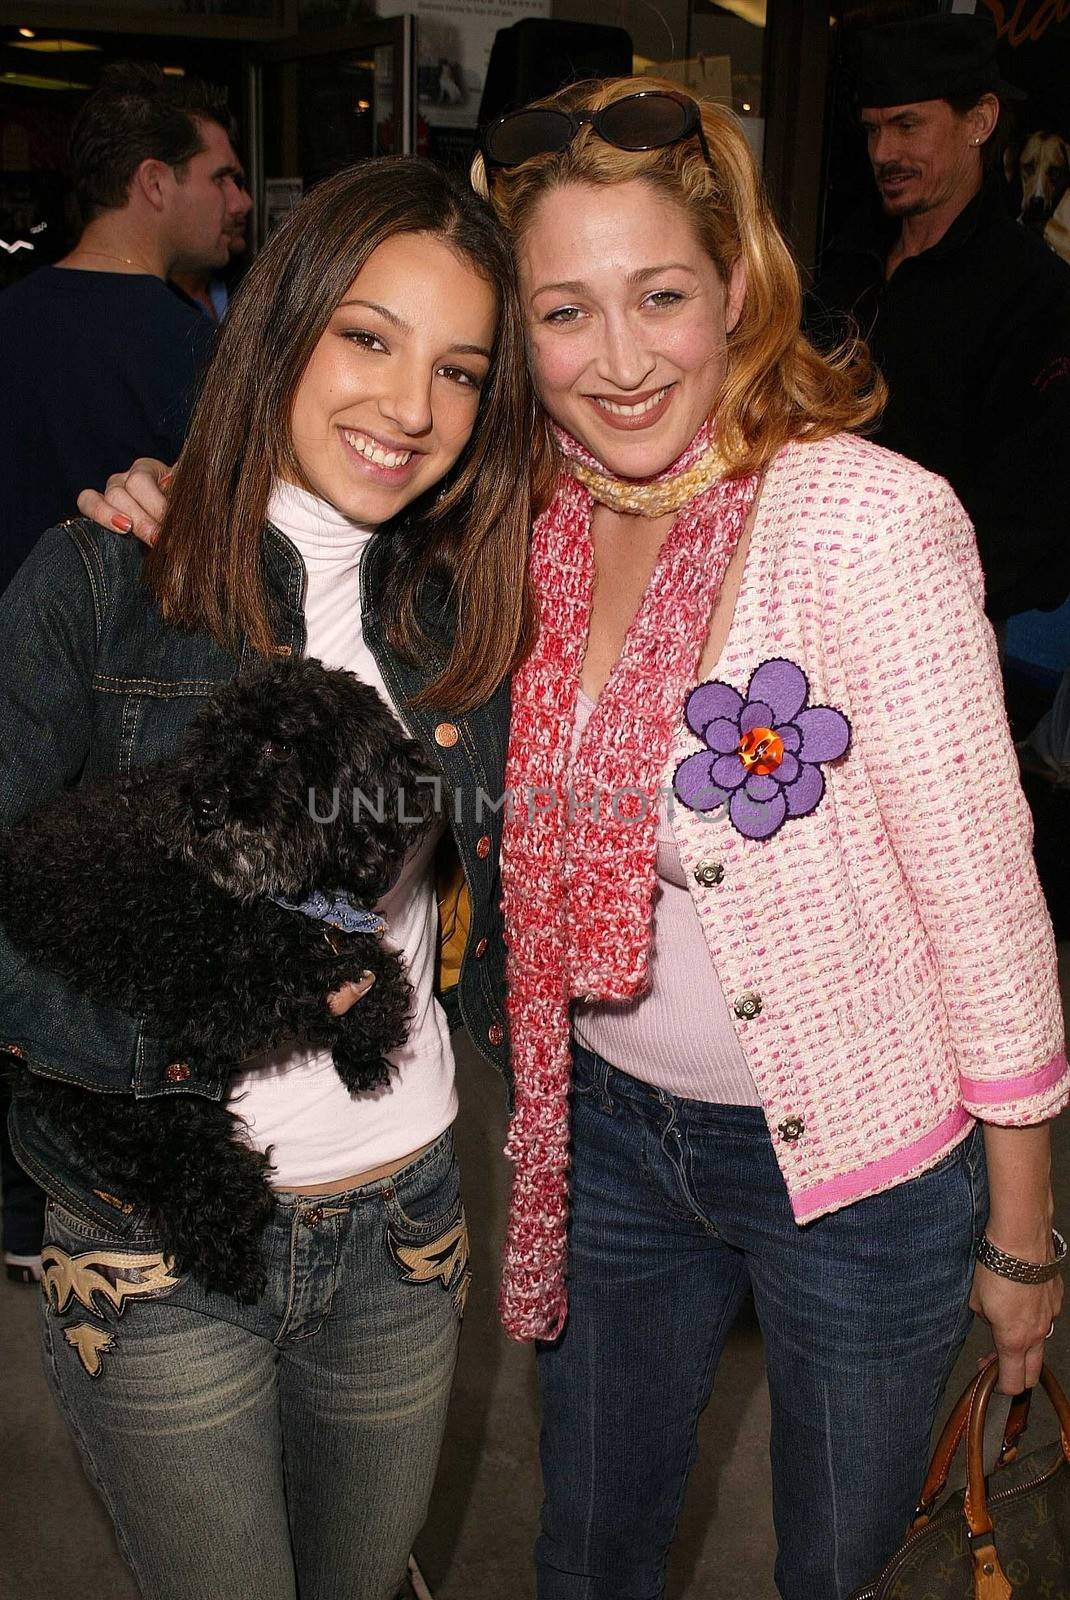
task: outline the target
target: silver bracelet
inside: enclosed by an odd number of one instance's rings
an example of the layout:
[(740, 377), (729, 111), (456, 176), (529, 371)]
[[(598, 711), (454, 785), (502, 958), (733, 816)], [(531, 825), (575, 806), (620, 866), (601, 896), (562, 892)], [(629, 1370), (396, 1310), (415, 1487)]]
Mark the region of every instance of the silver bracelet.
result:
[(1067, 1242), (1059, 1232), (1052, 1229), (1052, 1240), (1056, 1252), (1055, 1259), (1047, 1263), (1030, 1262), (1006, 1253), (993, 1244), (986, 1235), (982, 1237), (976, 1248), (976, 1257), (979, 1263), (995, 1274), (1019, 1283), (1035, 1285), (1050, 1281), (1060, 1273), (1066, 1261), (1068, 1251)]

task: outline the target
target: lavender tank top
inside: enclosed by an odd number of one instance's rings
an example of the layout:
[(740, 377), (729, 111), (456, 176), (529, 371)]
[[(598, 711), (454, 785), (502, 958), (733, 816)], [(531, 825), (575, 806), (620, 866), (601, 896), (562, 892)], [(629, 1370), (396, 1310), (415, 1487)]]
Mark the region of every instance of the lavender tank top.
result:
[[(666, 801), (659, 801), (656, 886), (649, 991), (627, 1002), (576, 1003), (573, 1012), (573, 1031), (581, 1044), (629, 1075), (678, 1096), (718, 1104), (759, 1105), (760, 1100), (736, 1034), (730, 1011), (715, 971), (674, 838)], [(572, 749), (574, 757), (595, 703), (580, 689)]]

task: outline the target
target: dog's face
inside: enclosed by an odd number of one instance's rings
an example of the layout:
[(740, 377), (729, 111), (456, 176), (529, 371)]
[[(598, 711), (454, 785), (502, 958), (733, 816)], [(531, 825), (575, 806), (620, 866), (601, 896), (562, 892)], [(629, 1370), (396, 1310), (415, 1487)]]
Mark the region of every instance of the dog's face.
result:
[(315, 888), (346, 890), (368, 907), (380, 898), (397, 875), (404, 854), (426, 826), (431, 786), (418, 782), (423, 769), (419, 753), (376, 691), (350, 675), (311, 660), (254, 668), (218, 691), (191, 724), (176, 766), (174, 827), (180, 852), (226, 892), (240, 898), (269, 894), (297, 900)]
[(1018, 172), (1022, 190), (1022, 205), (1020, 220), (1027, 225), (1041, 228), (1052, 216), (1060, 200), (1070, 184), (1070, 148), (1062, 136), (1036, 131), (1028, 138), (1019, 155)]

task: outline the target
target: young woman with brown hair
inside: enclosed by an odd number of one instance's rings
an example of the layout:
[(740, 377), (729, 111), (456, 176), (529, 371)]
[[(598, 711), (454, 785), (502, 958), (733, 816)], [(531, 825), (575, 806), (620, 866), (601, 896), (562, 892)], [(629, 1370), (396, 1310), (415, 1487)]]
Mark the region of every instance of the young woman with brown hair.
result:
[[(6, 667), (0, 691), (0, 820), (9, 821), (64, 787), (168, 755), (209, 690), (255, 656), (312, 654), (375, 685), (419, 741), (451, 797), (445, 810), (472, 896), (471, 930), (453, 1002), (488, 1060), (504, 1070), (496, 813), (478, 814), (475, 796), (500, 792), (508, 713), (507, 673), (530, 643), (532, 620), (524, 574), (531, 505), (514, 449), (534, 420), (508, 248), (483, 204), (425, 162), (388, 159), (343, 172), (319, 186), (264, 248), (237, 295), (203, 391), (154, 550), (77, 521), (44, 535), (0, 604)], [(326, 1056), (300, 1047), (249, 1064), (227, 1088), (179, 1065), (138, 1019), (94, 1006), (0, 941), (0, 1038), (21, 1068), (102, 1092), (226, 1094), (241, 1136), (272, 1156), (276, 1206), (263, 1238), (268, 1287), (253, 1305), (207, 1289), (162, 1256), (150, 1216), (123, 1201), (122, 1182), (16, 1095), (12, 1137), (18, 1158), (50, 1196), (45, 1247), (45, 1352), (50, 1379), (148, 1600), (386, 1600), (397, 1591), (434, 1479), (468, 1277), (467, 1239), (451, 1136), (455, 1099), (448, 1019), (435, 985), (438, 937), (431, 836), (413, 854), (379, 908), (414, 989), (412, 1020), (387, 1090), (350, 1099)], [(323, 1002), (344, 1009), (363, 991), (351, 985)]]

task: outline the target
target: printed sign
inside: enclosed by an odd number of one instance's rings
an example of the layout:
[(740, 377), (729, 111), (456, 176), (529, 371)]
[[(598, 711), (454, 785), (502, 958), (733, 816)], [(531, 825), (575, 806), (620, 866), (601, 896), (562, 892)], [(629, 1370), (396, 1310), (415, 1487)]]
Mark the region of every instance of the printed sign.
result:
[(496, 32), (528, 17), (550, 17), (552, 0), (402, 0), (378, 0), (377, 11), (381, 17), (407, 12), (417, 16), (419, 112), (430, 125), (475, 128), (489, 57)]

